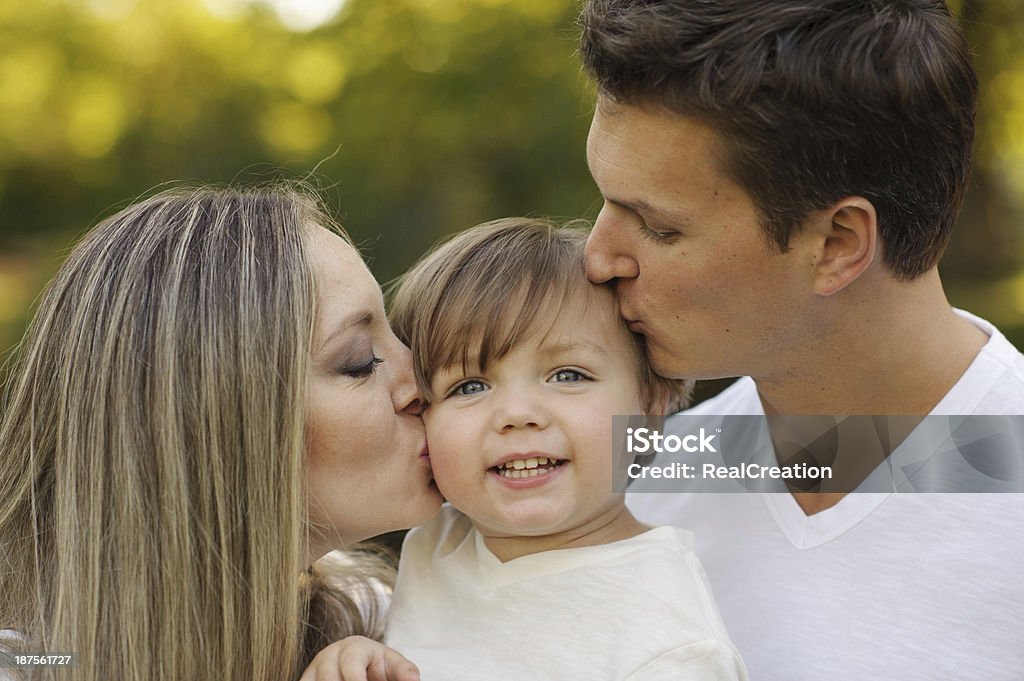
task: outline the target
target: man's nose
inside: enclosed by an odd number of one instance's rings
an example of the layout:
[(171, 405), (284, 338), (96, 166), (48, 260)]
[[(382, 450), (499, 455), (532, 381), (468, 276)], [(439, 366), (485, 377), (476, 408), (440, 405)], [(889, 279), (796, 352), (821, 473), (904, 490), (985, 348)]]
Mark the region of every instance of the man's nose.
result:
[(585, 258), (586, 272), (590, 281), (596, 284), (601, 284), (617, 278), (635, 278), (639, 273), (639, 267), (629, 248), (629, 240), (624, 232), (627, 227), (619, 222), (606, 203), (596, 219), (585, 246)]

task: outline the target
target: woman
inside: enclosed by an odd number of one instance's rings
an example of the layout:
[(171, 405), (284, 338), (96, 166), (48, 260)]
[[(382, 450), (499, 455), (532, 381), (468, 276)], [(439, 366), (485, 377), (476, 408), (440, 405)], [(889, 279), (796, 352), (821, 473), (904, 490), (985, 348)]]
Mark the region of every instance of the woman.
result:
[(364, 604), (375, 602), (372, 575), (357, 561), (333, 588), (308, 567), (319, 555), (370, 536), (426, 521), (441, 502), (431, 478), (409, 353), (387, 326), (379, 288), (353, 247), (308, 194), (289, 186), (248, 189), (175, 189), (138, 202), (100, 224), (76, 247), (48, 286), (20, 348), (5, 394), (0, 425), (0, 628), (19, 633), (8, 649), (78, 653), (77, 669), (36, 669), (40, 679), (295, 679), (318, 648), (344, 636), (378, 631)]

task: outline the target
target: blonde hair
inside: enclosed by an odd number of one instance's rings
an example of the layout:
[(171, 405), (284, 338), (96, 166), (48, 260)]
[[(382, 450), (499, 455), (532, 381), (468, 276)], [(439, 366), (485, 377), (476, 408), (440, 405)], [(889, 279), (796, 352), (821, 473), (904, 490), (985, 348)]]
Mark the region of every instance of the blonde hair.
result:
[(252, 188), (177, 188), (144, 199), (99, 224), (75, 247), (45, 291), (24, 338), (5, 391), (0, 432), (0, 626), (22, 633), (21, 650), (77, 652), (77, 670), (39, 669), (35, 678), (192, 680), (297, 678), (317, 646), (350, 633), (374, 634), (353, 597), (328, 588), (322, 576), (306, 570), (305, 395), (315, 308), (315, 287), (304, 239), (313, 225), (332, 226), (312, 195), (290, 184)]
[[(483, 370), (489, 362), (504, 356), (540, 323), (552, 323), (563, 308), (572, 303), (586, 304), (592, 285), (586, 277), (583, 252), (588, 233), (582, 220), (560, 226), (546, 220), (529, 218), (504, 218), (473, 227), (440, 244), (423, 258), (392, 287), (389, 319), (396, 334), (411, 348), (418, 387), (426, 400), (432, 401), (431, 378), (438, 370), (458, 364), (466, 368), (471, 359)], [(631, 350), (638, 372), (642, 394), (648, 408), (674, 412), (687, 404), (693, 382), (666, 379), (654, 373), (646, 359), (642, 337), (634, 334)], [(608, 317), (626, 328), (615, 311)]]

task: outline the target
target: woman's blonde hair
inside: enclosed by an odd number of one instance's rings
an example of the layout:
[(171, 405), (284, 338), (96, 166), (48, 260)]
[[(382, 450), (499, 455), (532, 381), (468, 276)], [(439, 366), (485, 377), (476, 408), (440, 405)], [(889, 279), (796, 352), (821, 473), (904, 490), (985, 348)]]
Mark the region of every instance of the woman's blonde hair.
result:
[[(317, 646), (352, 633), (375, 634), (352, 594), (333, 590), (305, 564), (307, 513), (305, 481), (305, 397), (316, 294), (304, 237), (314, 225), (332, 227), (312, 193), (289, 184), (249, 188), (175, 188), (142, 200), (101, 223), (76, 246), (46, 289), (10, 370), (0, 423), (0, 626), (21, 633), (20, 650), (78, 653), (76, 670), (37, 670), (38, 678), (191, 680), (296, 678)], [(346, 583), (352, 589), (366, 584), (357, 578)], [(370, 606), (377, 600), (367, 586)]]
[[(418, 387), (427, 402), (433, 399), (430, 382), (435, 373), (449, 366), (474, 364), (485, 370), (490, 362), (508, 354), (523, 338), (545, 323), (549, 326), (570, 305), (587, 305), (593, 285), (587, 279), (584, 262), (584, 249), (587, 238), (586, 224), (582, 221), (559, 225), (544, 219), (512, 217), (481, 224), (455, 235), (427, 254), (392, 286), (389, 318), (396, 334), (411, 348)], [(634, 334), (631, 349), (644, 401), (652, 414), (674, 412), (687, 405), (693, 382), (668, 379), (656, 375), (646, 359), (642, 337)], [(615, 310), (609, 310), (609, 323), (625, 325)]]

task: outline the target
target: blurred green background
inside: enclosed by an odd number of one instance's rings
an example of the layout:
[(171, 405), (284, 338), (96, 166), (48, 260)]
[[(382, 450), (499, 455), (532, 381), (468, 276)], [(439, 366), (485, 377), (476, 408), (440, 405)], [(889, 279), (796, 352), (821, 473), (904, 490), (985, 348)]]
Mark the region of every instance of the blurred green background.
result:
[[(229, 181), (303, 175), (313, 170), (336, 214), (372, 257), (371, 267), (382, 282), (399, 274), (440, 236), (501, 215), (527, 214), (594, 218), (601, 202), (585, 168), (584, 148), (594, 98), (576, 57), (575, 0), (37, 0), (0, 2), (0, 349), (10, 348), (21, 334), (34, 299), (77, 235), (133, 198), (166, 180)], [(975, 179), (943, 269), (951, 301), (993, 321), (1024, 347), (1024, 43), (1024, 4), (1018, 0), (964, 0), (953, 3), (971, 38), (983, 84)]]

